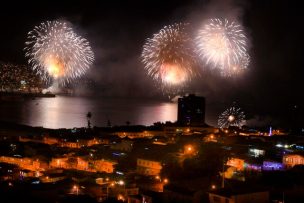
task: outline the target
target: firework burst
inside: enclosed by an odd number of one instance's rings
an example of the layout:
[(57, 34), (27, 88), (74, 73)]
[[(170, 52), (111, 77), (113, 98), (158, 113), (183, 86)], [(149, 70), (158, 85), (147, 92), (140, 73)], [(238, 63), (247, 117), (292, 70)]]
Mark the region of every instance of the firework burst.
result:
[(198, 53), (206, 64), (219, 69), (224, 76), (230, 76), (236, 73), (238, 73), (247, 68), (249, 64), (250, 59), (247, 51), (248, 43), (242, 26), (235, 22), (227, 19), (222, 20), (215, 18), (217, 19), (211, 19), (205, 23), (199, 31), (196, 40), (197, 49)]
[(67, 23), (62, 21), (48, 21), (37, 26), (31, 31), (28, 34), (25, 50), (26, 54), (25, 55), (32, 68), (46, 80), (50, 78), (50, 77), (60, 83), (64, 83), (69, 82), (83, 75), (91, 66), (94, 60), (94, 54), (87, 40), (77, 35)]
[(196, 63), (195, 54), (193, 50), (193, 43), (191, 39), (186, 32), (186, 24), (179, 23), (181, 24), (177, 24), (166, 26), (157, 33), (153, 35), (153, 37), (147, 39), (143, 47), (141, 58), (147, 72), (155, 81), (160, 82), (163, 89), (172, 90), (178, 90), (185, 86), (192, 77), (196, 75), (195, 67)]
[(239, 59), (237, 63), (230, 64), (232, 65), (227, 67), (226, 68), (222, 73), (223, 76), (229, 76), (227, 77), (234, 76), (238, 75), (244, 72), (248, 66), (250, 62), (250, 58), (248, 54), (245, 54), (244, 56)]
[(221, 128), (226, 128), (230, 126), (235, 126), (240, 127), (245, 124), (245, 116), (244, 112), (242, 112), (240, 108), (236, 107), (230, 107), (221, 114), (220, 115), (218, 121), (218, 126)]

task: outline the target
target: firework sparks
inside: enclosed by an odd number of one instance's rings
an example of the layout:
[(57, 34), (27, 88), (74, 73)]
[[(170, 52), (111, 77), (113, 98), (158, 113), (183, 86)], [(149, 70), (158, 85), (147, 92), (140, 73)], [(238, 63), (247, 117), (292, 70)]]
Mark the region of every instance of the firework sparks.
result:
[(245, 116), (244, 112), (242, 112), (240, 108), (235, 107), (231, 107), (226, 110), (220, 115), (218, 120), (218, 124), (220, 128), (226, 128), (230, 126), (235, 126), (240, 127), (245, 124)]
[(192, 40), (187, 34), (185, 30), (186, 24), (173, 24), (175, 25), (166, 26), (151, 38), (147, 39), (143, 47), (143, 51), (141, 57), (143, 63), (148, 74), (156, 81), (161, 83), (162, 87), (169, 89), (178, 89), (184, 86), (192, 77), (196, 75), (196, 71), (194, 69), (196, 62), (195, 58), (195, 54), (192, 47)]
[(250, 58), (248, 54), (244, 55), (243, 57), (239, 59), (238, 63), (234, 64), (230, 65), (232, 66), (226, 67), (225, 71), (222, 72), (222, 75), (227, 76), (233, 76), (238, 75), (243, 72), (245, 71), (248, 66), (250, 62)]
[(248, 42), (241, 25), (240, 25), (233, 21), (216, 19), (211, 19), (206, 23), (205, 23), (201, 29), (200, 29), (196, 38), (196, 42), (198, 54), (202, 57), (206, 64), (220, 69), (222, 75), (226, 76), (230, 76), (240, 72), (245, 69), (246, 69), (249, 64), (250, 59), (247, 50)]
[(66, 22), (58, 21), (47, 21), (46, 23), (42, 23), (38, 26), (28, 33), (28, 41), (26, 42), (25, 55), (28, 59), (28, 62), (37, 73), (41, 75), (44, 79), (48, 79), (50, 77), (61, 83), (69, 82), (72, 80), (82, 76), (90, 67), (94, 60), (94, 54), (87, 40), (77, 35)]

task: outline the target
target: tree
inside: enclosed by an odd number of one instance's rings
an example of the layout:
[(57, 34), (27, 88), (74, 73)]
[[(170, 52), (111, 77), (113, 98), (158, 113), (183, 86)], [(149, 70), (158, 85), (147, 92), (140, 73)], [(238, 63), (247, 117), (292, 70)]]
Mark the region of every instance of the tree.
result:
[(88, 127), (90, 130), (91, 126), (91, 121), (92, 113), (90, 112), (88, 112), (86, 116), (87, 117)]
[(107, 127), (112, 127), (111, 122), (110, 120), (107, 120)]

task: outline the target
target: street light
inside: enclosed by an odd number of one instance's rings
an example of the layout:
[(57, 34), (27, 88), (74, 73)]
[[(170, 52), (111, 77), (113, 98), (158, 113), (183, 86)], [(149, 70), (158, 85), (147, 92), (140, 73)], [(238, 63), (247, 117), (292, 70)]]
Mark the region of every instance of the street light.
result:
[(122, 186), (123, 184), (124, 186), (124, 181), (122, 180), (121, 180), (117, 183)]
[[(108, 200), (109, 196), (109, 187), (114, 187), (115, 185), (114, 181), (113, 183), (112, 181), (111, 183), (107, 181), (106, 184), (106, 193), (107, 191), (106, 196)], [(107, 179), (109, 180), (108, 177)]]
[(159, 175), (156, 175), (155, 178), (157, 180), (159, 180), (159, 182), (164, 182), (162, 183), (166, 184), (170, 181), (166, 178), (162, 179)]
[(76, 185), (73, 186), (73, 191), (76, 192), (76, 195), (80, 194), (79, 193), (79, 187)]
[(156, 184), (155, 186), (159, 188), (159, 192), (163, 192), (163, 189), (164, 185), (168, 184), (169, 182), (170, 181), (166, 178), (163, 178), (158, 175), (156, 175), (155, 178), (156, 181), (157, 179), (157, 183), (154, 184)]
[(187, 145), (185, 146), (184, 147), (184, 154), (193, 155), (194, 155), (195, 149), (193, 145)]
[(117, 197), (118, 200), (125, 201), (125, 199), (123, 195), (121, 194), (120, 193)]

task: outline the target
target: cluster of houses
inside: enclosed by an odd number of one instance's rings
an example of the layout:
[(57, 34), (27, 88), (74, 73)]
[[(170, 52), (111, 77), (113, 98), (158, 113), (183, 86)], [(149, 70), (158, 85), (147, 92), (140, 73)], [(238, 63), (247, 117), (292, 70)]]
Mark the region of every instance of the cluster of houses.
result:
[(117, 162), (103, 159), (97, 160), (91, 160), (87, 158), (81, 157), (74, 157), (70, 156), (57, 158), (52, 158), (50, 162), (46, 163), (38, 159), (26, 157), (16, 157), (4, 156), (0, 156), (0, 162), (5, 163), (16, 165), (23, 169), (33, 171), (42, 172), (51, 169), (59, 168), (64, 169), (71, 169), (90, 172), (98, 172), (113, 173), (115, 165), (117, 164)]
[[(300, 165), (304, 165), (304, 153), (300, 151), (293, 151), (289, 150), (287, 151), (283, 151), (280, 156), (272, 159), (265, 156), (268, 150), (260, 149), (249, 149), (249, 152), (246, 154), (242, 154), (230, 156), (227, 160), (225, 164), (226, 165), (225, 178), (234, 178), (239, 179), (235, 177), (235, 174), (238, 174), (238, 172), (253, 172), (274, 171), (282, 171), (287, 170), (295, 166)], [(243, 180), (245, 180), (244, 178), (240, 178)]]

